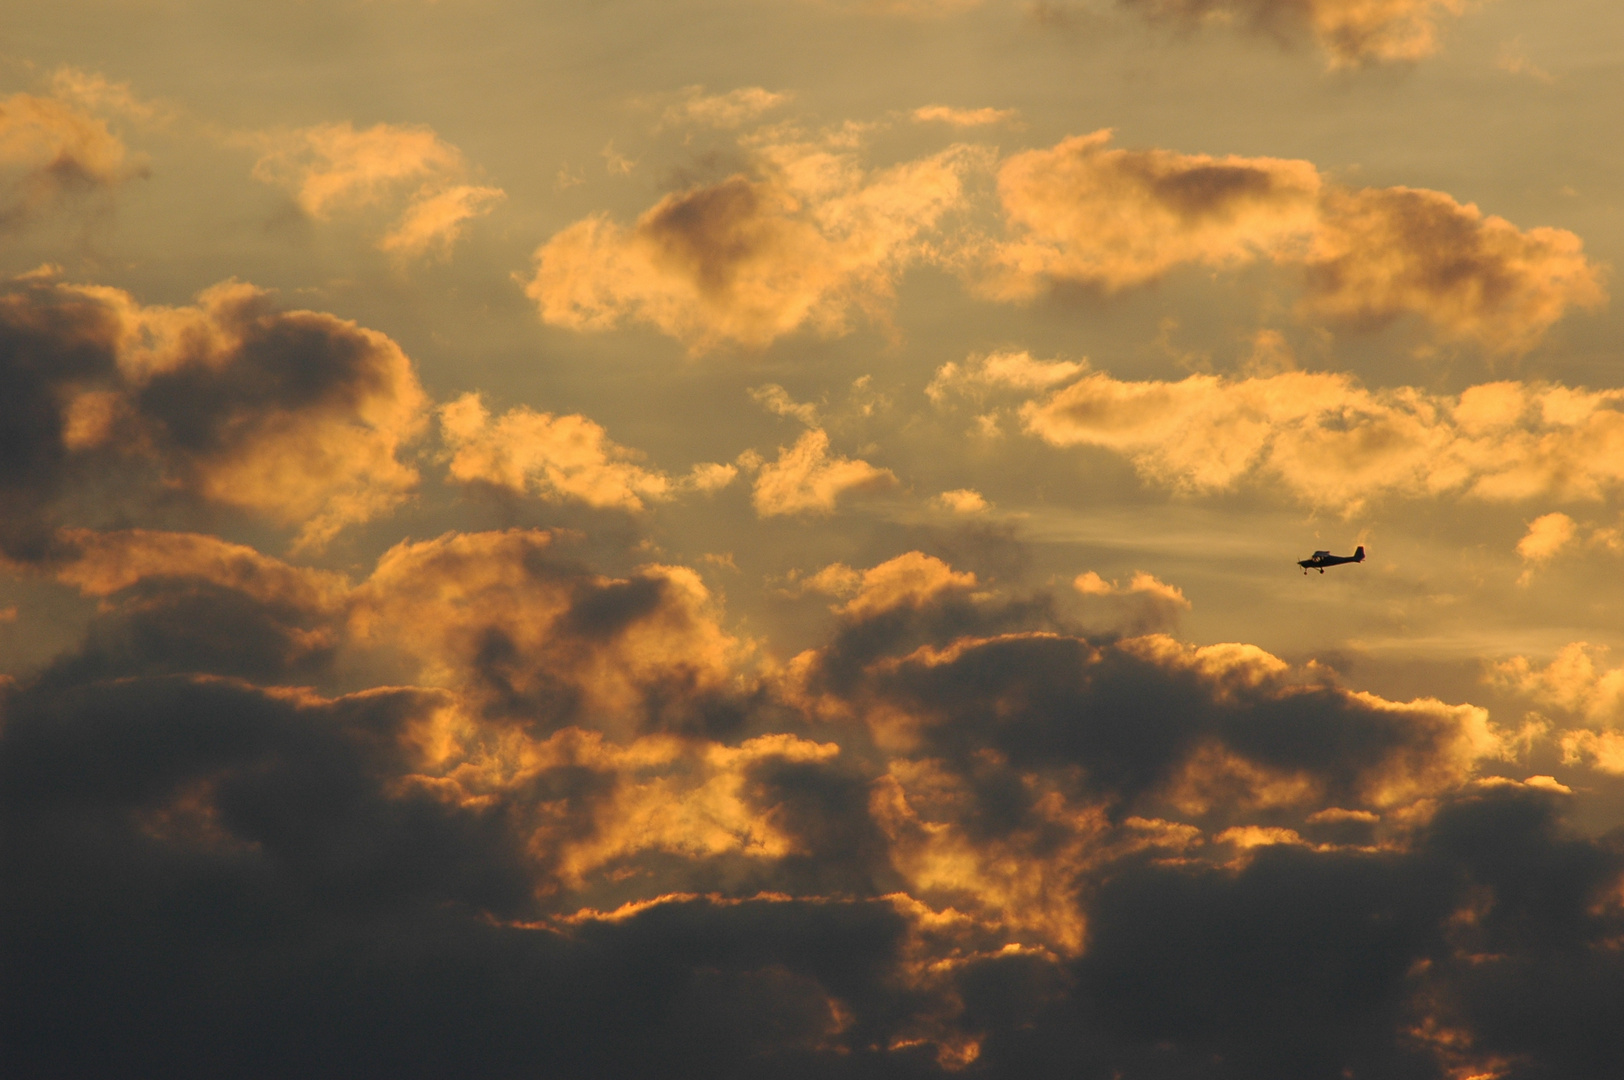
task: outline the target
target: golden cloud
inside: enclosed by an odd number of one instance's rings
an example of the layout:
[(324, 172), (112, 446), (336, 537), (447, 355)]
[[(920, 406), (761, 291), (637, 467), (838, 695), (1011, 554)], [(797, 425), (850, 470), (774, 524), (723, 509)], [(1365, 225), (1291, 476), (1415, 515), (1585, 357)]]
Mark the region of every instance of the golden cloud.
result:
[[(1548, 563), (1575, 537), (1576, 525), (1572, 518), (1559, 512), (1542, 515), (1530, 522), (1528, 532), (1517, 544), (1516, 551), (1525, 562), (1536, 564)], [(1525, 584), (1531, 579), (1532, 566), (1518, 579)]]
[(37, 215), (60, 197), (77, 192), (111, 188), (130, 176), (131, 166), (124, 144), (108, 130), (104, 122), (59, 100), (18, 93), (0, 99), (0, 228), (9, 228)]
[(73, 528), (60, 533), (65, 551), (62, 562), (53, 569), (57, 580), (76, 586), (84, 595), (105, 597), (148, 579), (179, 577), (198, 578), (242, 592), (264, 603), (284, 605), (301, 611), (341, 613), (350, 588), (348, 580), (336, 573), (293, 566), (262, 554), (252, 548), (204, 534), (165, 532), (137, 529), (102, 532)]
[(979, 399), (992, 390), (1014, 390), (1041, 391), (1072, 380), (1089, 370), (1087, 361), (1042, 361), (1034, 359), (1026, 350), (971, 356), (962, 364), (950, 361), (940, 366), (924, 391), (933, 403), (942, 404), (951, 392)]
[(983, 513), (989, 509), (991, 504), (978, 492), (972, 489), (965, 488), (945, 491), (937, 495), (933, 501), (938, 505), (956, 514), (970, 515)]
[(1606, 302), (1602, 270), (1584, 256), (1582, 240), (1570, 231), (1546, 227), (1525, 230), (1439, 192), (1399, 187), (1353, 190), (1330, 187), (1323, 193), (1320, 221), (1305, 266), (1308, 289), (1304, 307), (1314, 316), (1347, 326), (1380, 326), (1403, 315), (1421, 315), (1449, 338), (1471, 340), (1500, 351), (1526, 351), (1571, 308), (1595, 308)]
[(444, 254), (459, 238), (464, 222), (488, 212), (491, 204), (506, 196), (499, 188), (460, 184), (438, 191), (425, 191), (412, 201), (393, 230), (380, 240), (379, 248), (406, 257), (417, 257), (437, 248)]
[(13, 331), (44, 336), (45, 348), (99, 358), (93, 371), (82, 361), (62, 368), (49, 402), (51, 451), (71, 461), (98, 454), (129, 462), (156, 462), (167, 485), (215, 503), (244, 509), (298, 529), (298, 546), (319, 546), (344, 526), (373, 519), (397, 506), (415, 486), (418, 474), (396, 454), (424, 428), (426, 399), (407, 356), (387, 336), (320, 312), (275, 310), (266, 291), (233, 280), (200, 292), (195, 304), (175, 307), (143, 305), (121, 289), (27, 281), (0, 301), (0, 315)]
[(956, 818), (974, 816), (969, 784), (932, 761), (896, 760), (873, 788), (869, 809), (890, 841), (892, 863), (908, 882), (910, 896), (940, 898), (1019, 939), (1033, 937), (1066, 956), (1082, 951), (1087, 922), (1069, 887), (1102, 852), (1109, 825), (1102, 807), (1070, 805), (1058, 791), (1037, 800), (1038, 811), (1031, 828), (991, 841), (974, 838)]
[(1282, 487), (1301, 502), (1351, 513), (1375, 496), (1418, 497), (1451, 493), (1500, 502), (1547, 496), (1570, 500), (1598, 500), (1624, 482), (1624, 392), (1581, 390), (1553, 384), (1501, 382), (1473, 386), (1457, 396), (1432, 394), (1410, 387), (1371, 391), (1346, 374), (1289, 372), (1261, 378), (1231, 379), (1199, 374), (1180, 381), (1120, 381), (1096, 372), (1021, 408), (1026, 430), (1054, 446), (1097, 446), (1126, 456), (1146, 479), (1189, 493), (1228, 491), (1259, 478)]
[(1493, 664), (1488, 671), (1490, 682), (1529, 698), (1545, 708), (1557, 710), (1588, 726), (1606, 730), (1624, 726), (1624, 668), (1607, 668), (1597, 663), (1598, 655), (1606, 650), (1585, 642), (1575, 642), (1565, 646), (1546, 666), (1538, 667), (1526, 657), (1518, 656)]
[(301, 209), (317, 220), (329, 218), (336, 209), (361, 209), (396, 197), (397, 192), (414, 183), (419, 185), (397, 224), (380, 242), (380, 248), (404, 257), (421, 255), (436, 248), (449, 250), (467, 220), (485, 213), (505, 194), (501, 189), (462, 183), (469, 169), (461, 152), (425, 126), (378, 124), (360, 131), (347, 122), (323, 124), (283, 132), (254, 134), (241, 139), (261, 151), (252, 171), (256, 179), (292, 190)]
[(965, 592), (976, 587), (976, 576), (972, 573), (955, 571), (942, 560), (917, 551), (910, 551), (862, 572), (856, 594), (838, 611), (854, 619), (867, 619), (900, 608), (918, 608), (952, 591)]
[(845, 493), (882, 490), (897, 485), (896, 477), (890, 470), (876, 467), (863, 460), (832, 456), (829, 452), (829, 437), (823, 429), (813, 429), (803, 433), (792, 447), (782, 448), (776, 461), (761, 465), (754, 482), (752, 497), (758, 515), (765, 517), (790, 514), (831, 513), (839, 500)]
[(1404, 315), (1421, 316), (1447, 338), (1472, 340), (1499, 351), (1524, 351), (1571, 308), (1595, 308), (1606, 300), (1601, 269), (1584, 257), (1581, 239), (1564, 229), (1537, 228), (1526, 231), (1439, 192), (1399, 187), (1352, 189), (1326, 181), (1309, 161), (1182, 154), (1158, 149), (1135, 151), (1110, 148), (1109, 129), (1010, 157), (999, 170), (999, 196), (1016, 237), (994, 247), (983, 291), (1000, 299), (1027, 300), (1053, 284), (1068, 283), (1114, 292), (1153, 281), (1181, 264), (1229, 268), (1263, 259), (1301, 270), (1306, 287), (1303, 312), (1317, 318), (1353, 327), (1378, 327)]
[(522, 494), (533, 491), (552, 500), (573, 499), (594, 507), (641, 511), (648, 502), (670, 498), (675, 486), (666, 475), (636, 465), (634, 453), (610, 441), (604, 428), (581, 415), (556, 416), (517, 406), (493, 422), (476, 394), (468, 393), (439, 409), (443, 440), (453, 453), (449, 475), (461, 482), (481, 481)]
[(644, 322), (702, 352), (728, 342), (756, 349), (807, 326), (826, 336), (846, 332), (853, 312), (883, 319), (898, 273), (932, 253), (921, 237), (963, 200), (963, 176), (978, 157), (974, 150), (959, 145), (925, 159), (870, 173), (844, 147), (785, 138), (748, 145), (755, 160), (754, 175), (737, 174), (718, 183), (667, 195), (629, 229), (599, 215), (560, 231), (536, 251), (537, 270), (527, 289), (546, 323), (581, 331), (604, 330), (626, 319)]
[[(268, 292), (230, 281), (203, 291), (192, 307), (145, 307), (118, 289), (83, 287), (77, 291), (100, 301), (115, 320), (115, 355), (142, 430), (162, 450), (174, 478), (210, 500), (262, 513), (285, 525), (299, 525), (298, 546), (320, 546), (346, 525), (370, 520), (396, 507), (417, 484), (417, 472), (397, 459), (400, 448), (423, 430), (427, 402), (409, 359), (388, 336), (320, 312), (272, 310)], [(183, 415), (206, 404), (212, 412), (200, 426)], [(307, 387), (293, 382), (314, 364)]]
[(371, 577), (355, 589), (350, 626), (358, 641), (392, 647), (412, 659), (424, 683), (460, 690), (497, 717), (553, 727), (568, 724), (594, 725), (629, 740), (645, 725), (681, 722), (680, 712), (697, 701), (730, 693), (741, 685), (734, 677), (748, 648), (721, 628), (714, 602), (697, 573), (685, 567), (649, 565), (623, 580), (555, 569), (546, 557), (552, 538), (545, 532), (511, 530), (498, 533), (448, 534), (431, 541), (399, 543), (384, 554)]
[(594, 829), (589, 837), (546, 837), (546, 825), (537, 841), (559, 844), (558, 874), (567, 887), (581, 889), (590, 874), (614, 863), (648, 853), (662, 853), (701, 860), (734, 853), (758, 859), (776, 859), (799, 851), (794, 838), (784, 833), (752, 798), (750, 772), (763, 761), (810, 763), (830, 761), (840, 753), (838, 744), (814, 742), (783, 733), (749, 739), (735, 747), (646, 736), (623, 748), (600, 743), (590, 765), (620, 778), (611, 795), (593, 810)]
[(991, 295), (1008, 300), (1033, 297), (1049, 281), (1066, 281), (1114, 291), (1152, 281), (1179, 264), (1192, 263), (1221, 267), (1304, 249), (1315, 225), (1322, 180), (1314, 166), (1306, 161), (1181, 154), (1164, 150), (1132, 151), (1110, 148), (1110, 129), (1068, 138), (1049, 149), (1028, 151), (1008, 157), (999, 170), (998, 187), (1005, 214), (1021, 235), (996, 249), (994, 277), (984, 286)]
[(937, 122), (956, 127), (977, 127), (1013, 121), (1018, 115), (1017, 110), (986, 107), (975, 109), (965, 109), (942, 105), (934, 105), (915, 108), (911, 114), (912, 118), (920, 123)]
[(1137, 570), (1126, 585), (1104, 579), (1096, 571), (1086, 571), (1073, 580), (1073, 588), (1090, 602), (1090, 607), (1104, 607), (1111, 617), (1111, 623), (1130, 634), (1138, 635), (1175, 627), (1181, 615), (1191, 609), (1191, 604), (1179, 587), (1161, 581), (1149, 573)]

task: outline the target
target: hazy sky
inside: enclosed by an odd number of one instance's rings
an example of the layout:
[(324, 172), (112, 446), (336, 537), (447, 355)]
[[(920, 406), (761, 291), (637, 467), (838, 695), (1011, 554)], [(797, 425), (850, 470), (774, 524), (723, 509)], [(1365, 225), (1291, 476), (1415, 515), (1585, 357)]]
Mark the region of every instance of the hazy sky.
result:
[[(1624, 8), (1588, 0), (617, 0), (613, 2), (0, 0), (0, 878), (7, 1076), (982, 1076), (1114, 1078), (1591, 1078), (1624, 1072), (1624, 322), (1613, 299), (1624, 241)], [(1360, 545), (1366, 561), (1304, 576), (1295, 560)]]

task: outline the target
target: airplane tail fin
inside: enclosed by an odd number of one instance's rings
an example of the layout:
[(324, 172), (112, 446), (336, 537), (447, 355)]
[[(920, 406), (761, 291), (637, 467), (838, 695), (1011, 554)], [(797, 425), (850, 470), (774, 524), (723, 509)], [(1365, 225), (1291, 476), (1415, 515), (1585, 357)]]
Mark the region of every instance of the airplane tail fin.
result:
[(1356, 548), (1354, 555), (1354, 561), (1361, 562), (1365, 559), (1365, 548), (1361, 545)]

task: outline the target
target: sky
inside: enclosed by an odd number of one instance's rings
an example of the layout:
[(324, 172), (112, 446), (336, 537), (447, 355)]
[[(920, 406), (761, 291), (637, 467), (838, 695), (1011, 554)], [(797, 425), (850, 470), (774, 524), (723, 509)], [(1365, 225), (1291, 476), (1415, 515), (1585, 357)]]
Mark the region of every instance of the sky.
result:
[[(1624, 355), (1616, 272), (1624, 253), (1624, 7), (1583, 0), (355, 0), (254, 4), (216, 0), (0, 1), (0, 1042), (8, 1077), (1059, 1077), (1107, 1080), (1583, 1080), (1624, 1068)], [(1305, 573), (1296, 560), (1360, 547), (1364, 562)]]

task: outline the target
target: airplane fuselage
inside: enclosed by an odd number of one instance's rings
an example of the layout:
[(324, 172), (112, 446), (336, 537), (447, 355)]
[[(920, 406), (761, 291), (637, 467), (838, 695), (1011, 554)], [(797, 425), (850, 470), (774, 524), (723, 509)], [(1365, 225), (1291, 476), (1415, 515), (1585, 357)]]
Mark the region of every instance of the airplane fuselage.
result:
[(1322, 573), (1328, 567), (1351, 563), (1359, 563), (1365, 560), (1364, 548), (1360, 545), (1352, 556), (1337, 556), (1324, 551), (1315, 552), (1310, 558), (1298, 561), (1298, 565), (1303, 568), (1305, 575), (1309, 569), (1315, 569)]

